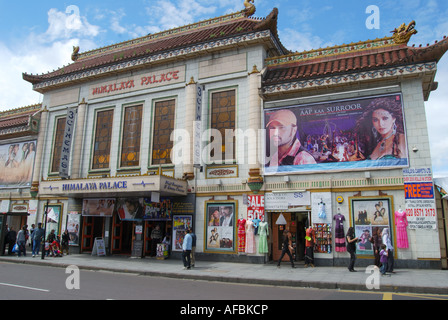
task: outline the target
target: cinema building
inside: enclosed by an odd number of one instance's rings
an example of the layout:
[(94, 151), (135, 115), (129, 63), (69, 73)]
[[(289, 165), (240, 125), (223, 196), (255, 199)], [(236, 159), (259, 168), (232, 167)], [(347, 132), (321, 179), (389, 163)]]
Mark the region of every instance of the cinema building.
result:
[(30, 196), (31, 181), (36, 153), (37, 139), (39, 127), (41, 104), (32, 105), (0, 112), (0, 248), (4, 248), (4, 243), (7, 226), (17, 232), (36, 215), (37, 207), (37, 201)]
[(104, 239), (108, 254), (155, 255), (154, 243), (161, 241), (152, 234), (156, 227), (171, 238), (170, 254), (178, 255), (185, 229), (191, 226), (197, 235), (197, 254), (200, 259), (265, 263), (280, 258), (282, 231), (291, 230), (295, 245), (294, 258), (299, 261), (304, 259), (306, 230), (310, 228), (315, 265), (345, 265), (349, 259), (343, 236), (351, 226), (361, 241), (357, 246), (360, 264), (372, 264), (374, 250), (368, 239), (377, 231), (390, 230), (397, 267), (440, 267), (441, 255), (437, 217), (433, 198), (431, 164), (424, 103), (437, 86), (434, 80), (439, 60), (447, 49), (447, 40), (422, 48), (409, 47), (407, 43), (414, 30), (414, 24), (399, 27), (392, 37), (297, 53), (291, 52), (282, 45), (277, 32), (278, 9), (274, 9), (266, 18), (253, 18), (249, 9), (83, 53), (74, 48), (73, 63), (43, 75), (22, 75), (43, 96), (40, 136), (31, 192), (39, 199), (39, 214), (42, 219), (47, 203), (54, 218), (51, 226), (59, 231), (67, 228), (73, 236), (72, 251), (91, 252), (96, 237)]

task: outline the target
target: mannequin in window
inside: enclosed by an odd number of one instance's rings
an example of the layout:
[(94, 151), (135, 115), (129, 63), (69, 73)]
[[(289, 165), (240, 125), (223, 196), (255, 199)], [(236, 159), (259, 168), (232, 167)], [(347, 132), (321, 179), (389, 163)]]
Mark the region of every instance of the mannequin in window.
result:
[(269, 236), (269, 232), (268, 223), (265, 221), (261, 221), (259, 224), (258, 232), (259, 236), (259, 243), (258, 252), (264, 254), (264, 253), (268, 253), (268, 247), (267, 236)]
[(408, 224), (406, 212), (401, 209), (401, 206), (398, 211), (395, 212), (395, 222), (397, 234), (397, 248), (409, 248), (407, 229)]
[(244, 218), (240, 218), (237, 222), (238, 230), (238, 252), (245, 252), (246, 240), (246, 233), (245, 229), (246, 225), (246, 221)]
[(345, 252), (346, 250), (345, 240), (344, 225), (345, 218), (340, 212), (340, 208), (338, 208), (338, 214), (334, 216), (335, 224), (335, 251), (338, 252)]
[(254, 233), (254, 224), (251, 218), (246, 221), (245, 227), (246, 235), (246, 241), (245, 252), (251, 254), (256, 252), (255, 240)]

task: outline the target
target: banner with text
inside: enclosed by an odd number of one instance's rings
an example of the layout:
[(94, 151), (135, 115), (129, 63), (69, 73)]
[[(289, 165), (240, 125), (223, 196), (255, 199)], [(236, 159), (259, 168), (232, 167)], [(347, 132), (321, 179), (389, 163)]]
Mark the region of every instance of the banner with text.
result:
[(436, 207), (434, 195), (434, 188), (431, 168), (408, 168), (403, 170), (405, 194), (405, 203), (409, 229), (437, 229), (437, 220)]
[(395, 168), (408, 166), (408, 155), (402, 99), (400, 94), (380, 96), (303, 105), (290, 106), (282, 108), (266, 109), (264, 114), (266, 134), (265, 174), (271, 174), (290, 172), (319, 172), (326, 171), (380, 168)]

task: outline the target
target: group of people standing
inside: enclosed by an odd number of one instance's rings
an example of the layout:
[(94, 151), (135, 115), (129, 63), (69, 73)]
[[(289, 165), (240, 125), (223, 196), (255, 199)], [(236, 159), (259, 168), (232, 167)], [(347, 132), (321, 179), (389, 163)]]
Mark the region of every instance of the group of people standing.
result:
[[(382, 230), (377, 227), (374, 232), (373, 236), (368, 240), (373, 244), (374, 258), (374, 264), (380, 268), (381, 275), (385, 275), (388, 273), (394, 273), (394, 250), (391, 239), (390, 235), (389, 228), (385, 228)], [(351, 226), (348, 230), (346, 237), (347, 243), (347, 250), (350, 255), (350, 262), (348, 268), (350, 272), (355, 272), (354, 267), (356, 259), (356, 243), (362, 240), (355, 236), (355, 229)]]
[[(37, 229), (33, 223), (29, 231), (27, 225), (25, 225), (17, 232), (11, 227), (7, 228), (2, 254), (6, 251), (6, 244), (8, 244), (8, 255), (13, 255), (17, 252), (18, 257), (26, 256), (26, 247), (28, 242), (31, 247), (32, 253), (32, 258), (39, 254), (42, 242), (45, 237), (45, 231), (42, 227), (42, 223), (38, 223)], [(51, 230), (50, 234), (48, 234), (46, 241), (49, 244), (48, 249), (45, 249), (47, 255), (53, 255), (55, 251), (60, 251), (62, 256), (62, 251), (66, 250), (66, 253), (69, 254), (69, 235), (67, 229), (62, 236), (62, 242), (55, 234), (55, 230)]]

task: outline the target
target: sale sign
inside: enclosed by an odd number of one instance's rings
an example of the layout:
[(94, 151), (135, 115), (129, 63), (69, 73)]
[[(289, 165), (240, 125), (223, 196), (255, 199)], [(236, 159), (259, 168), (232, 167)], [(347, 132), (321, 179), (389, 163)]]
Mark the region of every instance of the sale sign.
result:
[(434, 188), (431, 168), (409, 168), (407, 169), (403, 169), (405, 198), (406, 211), (409, 229), (437, 229), (437, 218), (434, 194)]
[(261, 219), (259, 220), (264, 221), (265, 208), (264, 203), (264, 195), (248, 195), (248, 205), (247, 218), (252, 220), (257, 219)]

